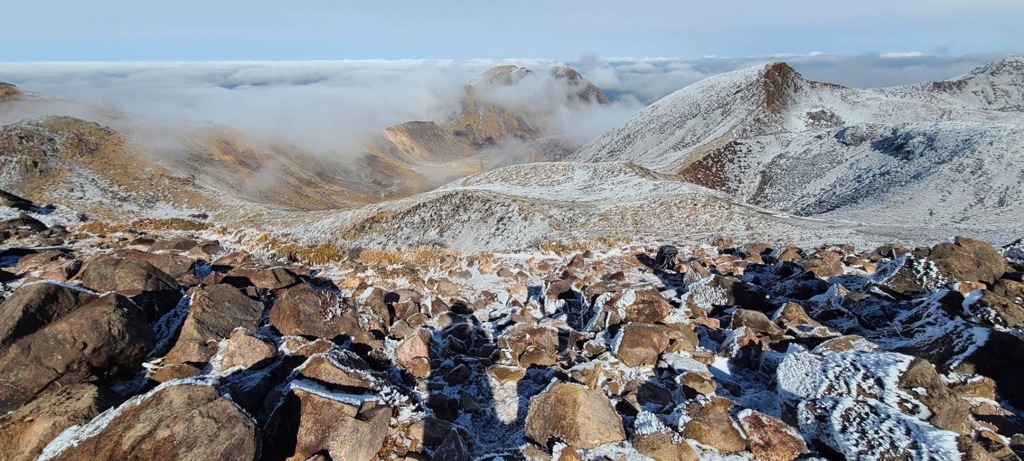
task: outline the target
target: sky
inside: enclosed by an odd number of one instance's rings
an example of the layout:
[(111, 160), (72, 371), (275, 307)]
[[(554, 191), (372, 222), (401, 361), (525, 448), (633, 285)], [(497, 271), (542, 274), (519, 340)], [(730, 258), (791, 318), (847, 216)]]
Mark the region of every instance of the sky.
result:
[(1020, 0), (862, 0), (854, 2), (833, 2), (817, 0), (698, 2), (671, 0), (596, 0), (491, 2), (454, 0), (308, 0), (289, 2), (259, 0), (177, 1), (115, 0), (5, 0), (2, 10), (4, 20), (0, 33), (0, 61), (136, 61), (407, 59), (535, 58), (568, 60), (589, 52), (608, 57), (669, 57), (694, 60), (708, 55), (742, 57), (784, 53), (803, 54), (814, 52), (853, 55), (868, 53), (919, 52), (932, 54), (1017, 53), (1024, 51), (1024, 3)]

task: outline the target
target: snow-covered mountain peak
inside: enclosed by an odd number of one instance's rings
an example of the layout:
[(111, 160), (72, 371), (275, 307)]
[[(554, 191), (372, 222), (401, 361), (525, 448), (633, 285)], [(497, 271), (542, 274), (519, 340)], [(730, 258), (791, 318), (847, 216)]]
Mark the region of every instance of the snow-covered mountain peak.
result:
[(827, 213), (832, 217), (864, 222), (895, 212), (908, 221), (933, 225), (970, 222), (977, 228), (1005, 229), (1007, 219), (1020, 219), (1024, 210), (1011, 197), (1023, 192), (1018, 178), (1024, 177), (1024, 154), (1019, 147), (1024, 141), (1024, 58), (1005, 58), (956, 79), (881, 89), (858, 89), (807, 80), (785, 63), (772, 63), (707, 78), (661, 99), (569, 157), (584, 162), (633, 161), (654, 170), (735, 195), (740, 200), (774, 210), (808, 216)]

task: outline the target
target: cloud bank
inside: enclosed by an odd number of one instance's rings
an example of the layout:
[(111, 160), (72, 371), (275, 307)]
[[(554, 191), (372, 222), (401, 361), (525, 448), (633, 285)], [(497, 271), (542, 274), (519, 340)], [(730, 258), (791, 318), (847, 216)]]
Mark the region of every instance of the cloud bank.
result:
[[(602, 58), (590, 53), (570, 62), (536, 59), (325, 61), (263, 62), (120, 63), (0, 63), (0, 81), (12, 82), (24, 90), (54, 97), (106, 105), (149, 119), (182, 122), (212, 122), (236, 127), (254, 134), (292, 142), (318, 152), (342, 153), (356, 149), (364, 140), (388, 126), (410, 120), (438, 120), (458, 109), (463, 84), (495, 65), (513, 64), (542, 71), (555, 64), (577, 68), (587, 79), (604, 90), (614, 100), (612, 105), (585, 111), (567, 111), (562, 104), (553, 104), (549, 132), (565, 135), (575, 143), (585, 143), (614, 126), (645, 105), (707, 76), (773, 61), (787, 61), (807, 78), (860, 87), (879, 87), (953, 78), (995, 59), (996, 55), (943, 56), (913, 53), (848, 56), (814, 53), (806, 55), (780, 55), (744, 58), (710, 57), (693, 60), (662, 58)], [(517, 101), (530, 106), (552, 102), (549, 85), (528, 85)], [(74, 105), (55, 105), (47, 110), (81, 116)]]

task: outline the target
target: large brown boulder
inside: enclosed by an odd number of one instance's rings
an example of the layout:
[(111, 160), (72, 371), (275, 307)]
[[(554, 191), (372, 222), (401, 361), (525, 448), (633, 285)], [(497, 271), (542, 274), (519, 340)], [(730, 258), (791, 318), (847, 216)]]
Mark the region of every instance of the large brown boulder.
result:
[(146, 261), (120, 259), (106, 254), (92, 259), (83, 265), (78, 277), (84, 287), (99, 292), (115, 292), (129, 297), (142, 309), (150, 321), (154, 320), (175, 307), (181, 296), (179, 285), (175, 278)]
[(625, 305), (625, 322), (652, 323), (662, 322), (671, 310), (671, 306), (657, 290), (653, 288), (633, 291), (633, 295), (630, 297), (632, 302)]
[(605, 281), (593, 285), (586, 290), (586, 297), (598, 310), (594, 318), (590, 320), (591, 331), (596, 331), (611, 325), (627, 322), (652, 323), (662, 322), (671, 311), (671, 306), (656, 289), (648, 285), (640, 285), (609, 281)]
[(968, 432), (971, 426), (970, 419), (970, 407), (967, 402), (952, 393), (937, 372), (934, 366), (929, 362), (919, 358), (912, 360), (899, 379), (899, 388), (912, 395), (928, 407), (933, 415), (927, 421), (938, 428), (963, 434)]
[[(269, 424), (268, 445), (264, 451), (264, 459), (275, 460), (289, 459), (306, 460), (317, 454), (322, 454), (335, 461), (367, 461), (376, 459), (387, 435), (392, 413), (391, 407), (377, 405), (377, 397), (373, 394), (353, 394), (349, 392), (338, 392), (339, 399), (319, 385), (303, 381), (297, 381), (292, 384), (292, 389), (275, 411)], [(314, 391), (306, 388), (311, 385)]]
[(1024, 306), (1010, 298), (988, 290), (983, 290), (982, 295), (975, 306), (971, 306), (972, 310), (977, 312), (979, 316), (990, 324), (1014, 328), (1024, 325)]
[(430, 370), (431, 347), (432, 337), (429, 331), (421, 328), (408, 336), (395, 348), (395, 361), (398, 366), (416, 378), (424, 378), (429, 376)]
[(14, 291), (11, 296), (0, 305), (0, 346), (6, 345), (45, 326), (53, 321), (61, 318), (79, 306), (96, 298), (96, 295), (83, 290), (59, 284), (42, 282), (23, 285)]
[(963, 375), (979, 374), (990, 378), (995, 381), (999, 397), (1006, 400), (1015, 407), (1020, 408), (1024, 407), (1024, 386), (1019, 385), (1024, 381), (1024, 362), (1019, 358), (1024, 357), (1024, 341), (1010, 333), (994, 330), (989, 330), (987, 340), (969, 355), (953, 370)]
[(498, 340), (498, 346), (501, 351), (512, 359), (514, 364), (527, 368), (531, 365), (552, 365), (556, 362), (558, 351), (558, 333), (555, 329), (542, 326), (519, 324), (502, 332)]
[(58, 388), (45, 393), (18, 409), (0, 418), (0, 457), (9, 461), (28, 461), (36, 459), (48, 443), (68, 427), (86, 424), (103, 411), (117, 403), (119, 398), (115, 393), (88, 383), (83, 383)]
[(691, 446), (683, 439), (677, 435), (666, 431), (658, 431), (649, 433), (638, 433), (634, 435), (631, 441), (634, 448), (640, 453), (648, 457), (658, 461), (696, 461), (700, 458)]
[(182, 384), (164, 387), (144, 396), (137, 397), (119, 407), (112, 419), (104, 425), (100, 420), (86, 426), (79, 432), (85, 436), (75, 444), (65, 444), (63, 451), (56, 447), (47, 447), (52, 460), (70, 461), (87, 459), (102, 460), (141, 460), (145, 459), (206, 460), (219, 459), (254, 460), (259, 452), (256, 423), (235, 404), (221, 396), (217, 388), (209, 385)]
[(278, 350), (274, 345), (254, 335), (248, 330), (244, 328), (237, 328), (232, 331), (220, 356), (220, 370), (228, 370), (234, 368), (248, 369), (276, 357)]
[(842, 257), (839, 253), (827, 250), (820, 250), (806, 259), (803, 263), (803, 268), (817, 277), (826, 279), (841, 275), (843, 271)]
[(295, 454), (306, 457), (325, 450), (332, 460), (343, 461), (369, 461), (375, 459), (382, 446), (387, 433), (392, 411), (390, 407), (380, 406), (371, 406), (361, 409), (359, 405), (323, 397), (316, 394), (298, 390), (294, 390), (301, 403), (300, 420), (296, 438)]
[(776, 325), (762, 312), (744, 309), (736, 309), (732, 315), (732, 322), (731, 326), (733, 329), (746, 328), (758, 336), (780, 337), (786, 332)]
[(302, 283), (286, 289), (270, 311), (270, 324), (282, 334), (333, 339), (339, 336), (351, 336), (360, 331), (358, 314), (355, 308), (349, 305), (332, 293), (324, 291), (318, 291), (308, 284)]
[(695, 307), (708, 311), (714, 310), (716, 308), (734, 306), (764, 312), (775, 311), (774, 306), (770, 303), (767, 291), (759, 286), (739, 280), (734, 277), (722, 276), (716, 274), (690, 284), (687, 303)]
[(240, 267), (230, 270), (224, 279), (224, 283), (232, 284), (239, 287), (252, 286), (261, 289), (272, 290), (276, 290), (292, 286), (300, 282), (300, 280), (291, 270), (281, 267), (268, 268), (250, 267)]
[(97, 298), (41, 329), (19, 339), (0, 352), (0, 414), (15, 409), (45, 390), (82, 382), (101, 377), (120, 375), (137, 370), (142, 361), (154, 345), (154, 336), (137, 307), (128, 299), (116, 294), (108, 294)]
[(808, 447), (799, 432), (777, 419), (765, 414), (751, 410), (743, 410), (736, 417), (747, 436), (751, 451), (756, 459), (760, 461), (792, 461), (802, 455), (809, 453)]
[(531, 399), (526, 420), (526, 436), (545, 447), (551, 438), (559, 438), (574, 449), (591, 449), (603, 444), (618, 442), (626, 439), (622, 422), (609, 400), (603, 393), (576, 384), (559, 383)]
[(913, 296), (923, 293), (939, 284), (935, 273), (929, 273), (922, 270), (928, 262), (917, 261), (908, 255), (892, 261), (888, 261), (880, 264), (879, 269), (873, 277), (872, 284), (890, 293), (907, 296)]
[(189, 311), (182, 325), (180, 333), (174, 346), (166, 355), (164, 361), (168, 363), (198, 363), (207, 362), (217, 351), (219, 341), (227, 337), (236, 328), (241, 327), (254, 331), (258, 329), (264, 308), (262, 303), (252, 300), (231, 285), (219, 284), (208, 287), (197, 287), (189, 292), (191, 299)]
[(929, 257), (943, 277), (949, 282), (966, 281), (980, 281), (988, 284), (992, 283), (1010, 269), (1006, 261), (998, 251), (991, 245), (985, 242), (964, 237), (956, 237), (953, 243), (944, 243), (936, 245), (932, 248)]
[(156, 241), (149, 249), (151, 251), (159, 251), (182, 252), (189, 251), (198, 245), (198, 242), (192, 239), (181, 237), (173, 237), (175, 238), (161, 239)]
[(631, 323), (623, 327), (617, 340), (614, 352), (617, 358), (624, 364), (630, 367), (645, 366), (652, 366), (656, 364), (661, 353), (665, 351), (669, 344), (669, 338), (664, 327), (658, 325)]
[(111, 255), (121, 259), (137, 261), (145, 261), (176, 279), (189, 274), (193, 273), (195, 266), (195, 260), (189, 257), (166, 253), (155, 253), (131, 249), (124, 249), (111, 253)]
[(710, 399), (701, 399), (693, 401), (686, 406), (686, 414), (687, 418), (682, 433), (688, 439), (692, 439), (702, 444), (710, 446), (723, 453), (735, 453), (743, 451), (746, 446), (746, 440), (730, 414), (734, 405), (732, 401), (724, 398), (714, 397)]

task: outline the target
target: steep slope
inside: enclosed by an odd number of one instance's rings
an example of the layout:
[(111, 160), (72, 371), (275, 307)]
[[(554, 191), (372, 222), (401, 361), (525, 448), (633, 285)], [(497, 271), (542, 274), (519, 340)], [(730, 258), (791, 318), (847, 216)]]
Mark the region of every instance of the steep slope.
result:
[(829, 217), (876, 222), (888, 211), (903, 219), (933, 226), (971, 221), (986, 229), (1020, 233), (1021, 228), (1009, 224), (1015, 218), (1024, 217), (1024, 208), (1012, 198), (1024, 192), (1019, 179), (1024, 176), (1024, 115), (1020, 110), (1024, 85), (1024, 59), (1009, 57), (954, 80), (885, 89), (860, 90), (805, 80), (788, 65), (777, 63), (712, 77), (666, 97), (570, 157), (579, 161), (632, 160), (664, 172), (675, 173), (685, 180), (727, 192), (748, 203), (802, 216), (829, 213)]

